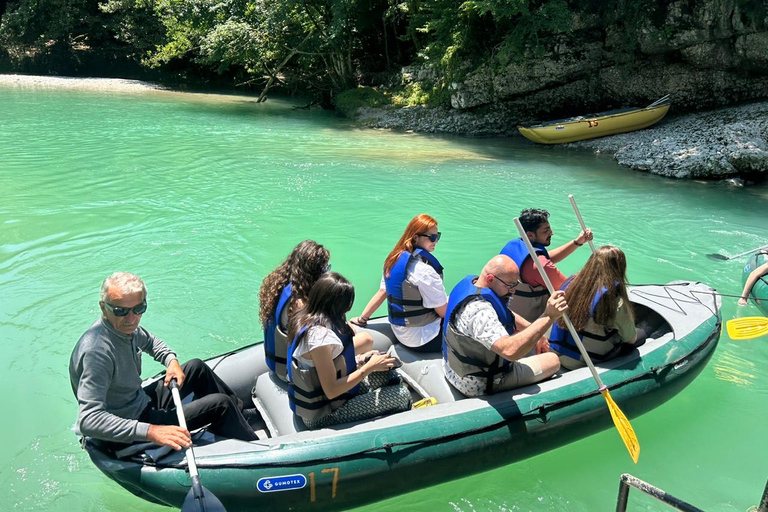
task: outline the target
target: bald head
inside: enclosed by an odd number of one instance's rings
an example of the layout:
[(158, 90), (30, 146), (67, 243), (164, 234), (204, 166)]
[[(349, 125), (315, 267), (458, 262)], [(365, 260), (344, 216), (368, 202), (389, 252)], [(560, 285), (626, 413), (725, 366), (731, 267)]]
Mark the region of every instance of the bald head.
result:
[(514, 292), (504, 283), (511, 285), (518, 282), (519, 278), (519, 269), (515, 262), (509, 257), (505, 255), (497, 255), (487, 262), (476, 282), (477, 287), (487, 288), (491, 289), (498, 296), (503, 298), (511, 296)]

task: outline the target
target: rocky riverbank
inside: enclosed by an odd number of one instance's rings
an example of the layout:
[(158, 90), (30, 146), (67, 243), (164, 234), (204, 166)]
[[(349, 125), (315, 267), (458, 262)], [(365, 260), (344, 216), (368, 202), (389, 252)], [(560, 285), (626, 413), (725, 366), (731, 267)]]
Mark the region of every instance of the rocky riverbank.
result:
[[(673, 103), (671, 113), (657, 125), (644, 130), (568, 144), (558, 147), (587, 149), (600, 153), (612, 154), (619, 164), (637, 170), (674, 178), (705, 179), (731, 179), (734, 184), (762, 181), (768, 177), (768, 101), (675, 116)], [(495, 135), (520, 137), (515, 126), (500, 110), (481, 113), (443, 109), (417, 108), (394, 110), (363, 108), (358, 113), (357, 121), (369, 127), (432, 133), (449, 133), (471, 135)]]
[(731, 179), (735, 185), (768, 178), (768, 101), (751, 104), (683, 115), (666, 119), (656, 126), (640, 131), (572, 143), (564, 146), (586, 148), (596, 152), (612, 154), (619, 164), (637, 170), (674, 178), (717, 179)]

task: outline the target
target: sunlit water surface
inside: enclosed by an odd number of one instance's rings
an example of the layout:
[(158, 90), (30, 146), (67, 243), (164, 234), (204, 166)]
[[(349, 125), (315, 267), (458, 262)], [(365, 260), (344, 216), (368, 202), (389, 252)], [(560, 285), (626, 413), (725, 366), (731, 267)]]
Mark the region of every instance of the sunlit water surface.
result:
[[(410, 218), (423, 211), (436, 217), (443, 235), (436, 253), (445, 267), (448, 286), (479, 269), (514, 233), (512, 219), (525, 206), (549, 209), (557, 245), (577, 236), (578, 226), (566, 195), (574, 194), (599, 244), (615, 243), (627, 252), (632, 283), (661, 283), (677, 279), (705, 281), (725, 294), (738, 294), (743, 260), (713, 262), (704, 256), (712, 251), (735, 254), (768, 242), (768, 187), (736, 189), (712, 183), (669, 180), (621, 169), (608, 157), (502, 139), (465, 139), (356, 129), (331, 113), (293, 109), (289, 103), (274, 100), (258, 106), (250, 98), (152, 93), (130, 95), (0, 88), (0, 329), (3, 426), (0, 447), (0, 511), (167, 510), (134, 497), (99, 472), (78, 445), (72, 429), (77, 409), (68, 382), (68, 358), (75, 341), (96, 317), (100, 280), (117, 269), (139, 273), (148, 283), (150, 307), (143, 324), (164, 338), (183, 358), (208, 357), (260, 339), (256, 297), (261, 280), (302, 239), (313, 238), (331, 249), (333, 267), (357, 285), (356, 313), (378, 287), (382, 262)], [(759, 501), (767, 476), (768, 338), (736, 342), (723, 335), (716, 353), (699, 378), (673, 400), (631, 422), (642, 444), (641, 462), (634, 466), (613, 429), (528, 460), (363, 507), (364, 511), (607, 511), (615, 508), (619, 474), (628, 471), (708, 511), (743, 511)], [(737, 311), (735, 298), (724, 297), (724, 317), (759, 315), (752, 305)], [(589, 255), (586, 246), (560, 265), (567, 272), (576, 271)], [(635, 510), (660, 510), (662, 506), (633, 492), (630, 501)], [(145, 358), (145, 376), (160, 368)]]

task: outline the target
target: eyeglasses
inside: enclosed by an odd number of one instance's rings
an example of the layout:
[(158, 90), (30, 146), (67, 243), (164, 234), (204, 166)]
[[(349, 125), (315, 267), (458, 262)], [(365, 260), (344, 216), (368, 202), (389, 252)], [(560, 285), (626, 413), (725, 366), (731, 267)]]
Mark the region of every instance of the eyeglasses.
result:
[(127, 316), (132, 310), (134, 314), (139, 315), (143, 314), (147, 309), (147, 302), (145, 301), (137, 305), (132, 308), (115, 306), (111, 305), (108, 303), (104, 302), (104, 304), (115, 316), (119, 317), (123, 317)]
[(330, 272), (332, 269), (332, 265), (333, 264), (329, 263), (322, 267), (321, 272), (324, 273)]
[(507, 287), (510, 292), (520, 284), (520, 280), (519, 279), (514, 283), (510, 284), (506, 282), (498, 276), (494, 276), (494, 278), (500, 282), (505, 286)]
[(438, 232), (434, 234), (430, 234), (420, 233), (416, 235), (418, 236), (426, 237), (428, 238), (430, 242), (437, 242), (441, 237), (441, 232)]

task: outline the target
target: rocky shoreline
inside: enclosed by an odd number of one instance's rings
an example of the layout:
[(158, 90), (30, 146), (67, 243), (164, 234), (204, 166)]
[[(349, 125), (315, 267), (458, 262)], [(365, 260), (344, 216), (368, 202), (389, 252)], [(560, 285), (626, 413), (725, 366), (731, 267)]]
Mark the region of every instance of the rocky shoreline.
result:
[[(740, 185), (763, 181), (768, 177), (768, 101), (675, 116), (673, 102), (671, 113), (657, 125), (644, 130), (602, 138), (566, 144), (558, 147), (587, 149), (599, 153), (611, 154), (620, 165), (636, 170), (673, 178), (704, 179), (726, 179), (731, 184)], [(402, 110), (360, 108), (354, 121), (367, 127), (428, 133), (446, 133), (473, 136), (509, 136), (522, 138), (504, 110), (490, 108), (480, 112), (415, 107)], [(122, 79), (55, 77), (19, 75), (0, 75), (0, 85), (26, 87), (44, 87), (116, 92), (170, 91), (163, 87), (152, 83)]]
[[(763, 181), (768, 177), (768, 102), (760, 102), (674, 116), (674, 100), (671, 113), (657, 125), (643, 130), (596, 139), (566, 144), (558, 147), (587, 149), (599, 153), (611, 154), (620, 165), (636, 170), (673, 178), (728, 180), (735, 186)], [(461, 134), (471, 136), (510, 136), (522, 138), (503, 111), (488, 110), (482, 113), (444, 109), (415, 108), (396, 110), (360, 108), (356, 120), (368, 127), (420, 132)]]

